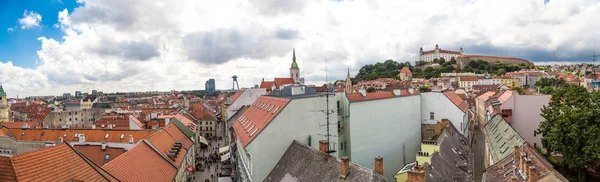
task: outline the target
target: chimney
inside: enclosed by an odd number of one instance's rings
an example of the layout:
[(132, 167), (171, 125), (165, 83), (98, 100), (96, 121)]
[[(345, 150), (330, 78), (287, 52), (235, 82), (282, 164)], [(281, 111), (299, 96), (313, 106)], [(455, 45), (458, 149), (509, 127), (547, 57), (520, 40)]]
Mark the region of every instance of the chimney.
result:
[(512, 175), (511, 180), (511, 182), (517, 182), (518, 178), (516, 177), (518, 176)]
[(524, 155), (520, 155), (519, 165), (519, 169), (523, 169), (524, 167), (524, 163), (526, 156)]
[(58, 139), (58, 144), (62, 144), (63, 143), (63, 139), (64, 138), (60, 137)]
[(514, 147), (514, 152), (513, 161), (516, 162), (519, 158), (519, 152), (518, 147), (516, 144)]
[(102, 151), (105, 151), (107, 146), (105, 142), (103, 142), (101, 146)]
[(408, 91), (411, 95), (415, 95), (414, 94), (415, 89), (413, 88), (409, 88)]
[(91, 125), (92, 129), (96, 129), (96, 125), (92, 125), (92, 127)]
[(374, 167), (375, 172), (381, 175), (383, 175), (383, 158), (380, 156), (379, 156), (375, 158)]
[(129, 144), (133, 144), (134, 140), (132, 135), (129, 135)]
[(80, 135), (79, 133), (79, 142), (81, 143), (85, 143), (85, 136), (82, 132)]
[(395, 96), (400, 96), (401, 94), (401, 89), (395, 89), (394, 88), (393, 93)]
[(329, 149), (329, 144), (327, 140), (320, 140), (319, 143), (319, 151), (326, 153), (328, 153)]
[(525, 168), (523, 169), (524, 171), (525, 176), (529, 176), (529, 168), (533, 166), (532, 163), (532, 161), (528, 158), (529, 159), (525, 161)]
[(349, 158), (346, 156), (341, 158), (341, 172), (340, 177), (343, 179), (345, 179), (349, 171)]
[(112, 126), (112, 124), (108, 124), (108, 129), (112, 129), (113, 124)]
[(535, 182), (537, 181), (536, 176), (537, 178), (536, 173), (536, 171), (535, 173), (536, 169), (535, 166), (531, 166), (529, 169), (529, 177), (528, 182)]

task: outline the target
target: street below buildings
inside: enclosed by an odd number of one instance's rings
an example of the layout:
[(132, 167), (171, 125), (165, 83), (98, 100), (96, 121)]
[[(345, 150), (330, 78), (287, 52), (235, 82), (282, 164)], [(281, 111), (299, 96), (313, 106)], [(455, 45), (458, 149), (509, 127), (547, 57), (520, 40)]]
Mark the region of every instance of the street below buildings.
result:
[(219, 153), (219, 148), (226, 146), (225, 135), (224, 122), (217, 122), (216, 131), (216, 135), (213, 137), (208, 137), (206, 138), (210, 146), (200, 149), (198, 156), (200, 157), (197, 160), (200, 165), (199, 169), (196, 170), (195, 175), (195, 181), (200, 182), (216, 182), (221, 175), (225, 172), (222, 168), (221, 157)]
[(485, 168), (484, 163), (485, 157), (485, 136), (480, 127), (482, 126), (478, 127), (475, 127), (474, 131), (473, 145), (472, 143), (471, 150), (474, 155), (474, 181), (481, 181), (483, 173), (483, 171)]

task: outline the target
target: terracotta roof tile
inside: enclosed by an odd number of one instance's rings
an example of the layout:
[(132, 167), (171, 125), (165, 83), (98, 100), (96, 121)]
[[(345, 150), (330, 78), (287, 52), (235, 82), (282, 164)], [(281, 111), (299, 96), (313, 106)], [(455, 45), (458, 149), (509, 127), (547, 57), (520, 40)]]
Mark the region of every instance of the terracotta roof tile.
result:
[[(174, 145), (176, 141), (175, 140), (174, 138), (165, 131), (164, 130), (160, 130), (149, 136), (148, 141), (159, 151), (165, 156), (167, 156), (171, 149)], [(172, 161), (176, 166), (180, 165), (184, 157), (185, 153), (185, 149), (182, 148), (179, 152), (177, 156), (174, 161)]]
[(216, 119), (216, 117), (214, 113), (213, 113), (208, 109), (202, 103), (198, 103), (196, 104), (192, 104), (192, 108), (191, 106), (190, 111), (191, 109), (190, 114), (199, 119)]
[(139, 127), (143, 129), (145, 128), (141, 121), (137, 118), (132, 115), (130, 115), (129, 118), (129, 120), (134, 122), (134, 124), (135, 124)]
[[(392, 93), (394, 92), (376, 92), (374, 93), (367, 93), (365, 98), (361, 93), (353, 93), (347, 94), (347, 98), (351, 101), (363, 101), (380, 99), (391, 98), (395, 97), (396, 96)], [(409, 94), (410, 96), (410, 93)]]
[(478, 77), (474, 76), (461, 76), (460, 78), (459, 76), (459, 81), (478, 81)]
[(294, 78), (275, 78), (274, 81), (276, 85), (277, 86), (279, 87), (280, 86), (288, 84), (295, 84), (294, 80), (292, 79)]
[[(106, 147), (106, 149), (102, 151), (102, 146), (100, 145), (75, 145), (74, 148), (76, 149), (93, 162), (98, 166), (102, 166), (107, 162), (114, 159), (119, 156), (126, 152), (125, 149), (121, 148)], [(109, 155), (109, 160), (105, 160), (106, 155)]]
[(196, 125), (193, 121), (181, 114), (176, 114), (174, 118), (176, 119), (186, 126), (195, 133), (196, 131), (197, 123)]
[(238, 90), (235, 94), (230, 97), (231, 99), (230, 105), (232, 104), (243, 94), (244, 90)]
[[(87, 129), (75, 130), (69, 129), (65, 130), (59, 129), (17, 129), (6, 129), (5, 131), (13, 135), (14, 138), (18, 140), (31, 141), (58, 141), (58, 138), (62, 137), (64, 141), (77, 141), (80, 139), (74, 135), (78, 134), (84, 134), (86, 142), (104, 142), (127, 143), (129, 142), (129, 136), (132, 136), (134, 140), (134, 143), (142, 139), (147, 137), (156, 131), (149, 130), (99, 130)], [(120, 136), (123, 135), (123, 138)]]
[(163, 128), (163, 130), (167, 132), (176, 142), (178, 142), (182, 143), (183, 147), (187, 149), (188, 149), (191, 147), (192, 143), (192, 141), (178, 128), (173, 124), (169, 124), (169, 125)]
[(487, 101), (489, 98), (489, 97), (494, 95), (496, 93), (493, 91), (489, 91), (483, 94), (476, 98), (483, 101)]
[(4, 126), (8, 128), (22, 128), (24, 124), (27, 124), (28, 126), (28, 128), (34, 128), (38, 126), (38, 122), (1, 122), (0, 125)]
[(140, 142), (134, 147), (132, 149), (103, 166), (104, 170), (105, 169), (116, 177), (123, 181), (173, 181), (177, 171), (176, 167), (174, 166), (158, 153), (149, 145), (145, 142)]
[(240, 140), (245, 148), (256, 136), (260, 134), (263, 129), (283, 110), (290, 100), (288, 99), (274, 97), (264, 96), (260, 96), (235, 122), (234, 120), (233, 126)]
[(408, 75), (412, 74), (412, 73), (408, 67), (403, 67), (400, 72), (401, 73), (406, 73)]
[(7, 181), (5, 182), (12, 181), (17, 181), (16, 176), (16, 174), (11, 161), (10, 157), (0, 156), (0, 181)]
[(53, 147), (44, 148), (36, 151), (25, 153), (12, 157), (13, 165), (16, 172), (18, 181), (67, 181), (73, 179), (73, 180), (90, 181), (108, 181), (111, 177), (104, 176), (102, 172), (92, 163), (88, 163), (86, 159), (81, 156), (72, 148), (68, 144), (64, 143)]
[(273, 81), (264, 81), (262, 82), (261, 83), (259, 88), (264, 88), (268, 90), (271, 90), (273, 85), (276, 83)]
[(443, 93), (448, 99), (458, 107), (461, 111), (466, 112), (466, 111), (468, 108), (468, 103), (459, 96), (459, 95), (452, 91), (448, 91)]

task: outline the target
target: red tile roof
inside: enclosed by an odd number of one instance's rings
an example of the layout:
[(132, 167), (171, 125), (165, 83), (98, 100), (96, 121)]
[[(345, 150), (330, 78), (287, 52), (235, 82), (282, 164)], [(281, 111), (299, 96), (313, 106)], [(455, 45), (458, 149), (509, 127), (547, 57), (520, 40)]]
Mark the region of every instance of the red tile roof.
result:
[[(380, 99), (391, 98), (395, 97), (396, 96), (392, 93), (394, 92), (377, 92), (373, 93), (367, 93), (365, 98), (361, 93), (351, 93), (347, 94), (347, 96), (348, 100), (353, 101), (363, 101)], [(410, 96), (410, 93), (409, 94)]]
[(173, 117), (189, 128), (195, 133), (196, 131), (197, 124), (196, 124), (190, 119), (181, 114), (178, 114)]
[(10, 157), (0, 156), (0, 181), (7, 181), (5, 182), (12, 181), (17, 181), (16, 175)]
[(38, 122), (1, 122), (0, 125), (4, 126), (8, 128), (22, 128), (24, 124), (27, 124), (28, 126), (28, 128), (36, 128), (37, 125), (38, 127)]
[(173, 181), (178, 169), (174, 166), (158, 153), (149, 145), (145, 142), (141, 142), (124, 154), (114, 159), (102, 167), (113, 175), (120, 179), (122, 181)]
[(463, 100), (459, 95), (452, 91), (448, 91), (443, 93), (448, 99), (458, 107), (461, 111), (466, 112), (467, 108), (468, 110), (468, 105), (467, 101)]
[(259, 88), (265, 88), (267, 90), (271, 90), (273, 85), (276, 83), (272, 81), (264, 81), (262, 82), (261, 83)]
[(401, 96), (410, 96), (411, 95), (409, 91), (407, 90), (401, 90), (400, 95)]
[(478, 81), (478, 77), (474, 76), (461, 76), (460, 78), (459, 76), (459, 81)]
[(64, 143), (56, 146), (45, 148), (31, 152), (25, 153), (11, 157), (12, 161), (18, 181), (68, 181), (72, 179), (74, 180), (87, 181), (102, 181), (115, 180), (104, 171), (96, 166), (91, 162), (85, 159), (68, 144)]
[(96, 122), (96, 128), (102, 129), (103, 128), (109, 128), (109, 125), (112, 125), (112, 128), (115, 129), (130, 129), (129, 123), (129, 119), (127, 118), (106, 118), (104, 117), (102, 118)]
[[(107, 142), (124, 143), (128, 143), (130, 135), (134, 138), (134, 143), (142, 139), (147, 137), (156, 131), (149, 130), (111, 130), (87, 129), (75, 130), (69, 129), (65, 130), (59, 129), (19, 129), (8, 129), (4, 130), (12, 134), (13, 137), (18, 140), (33, 141), (58, 141), (58, 137), (62, 137), (64, 141), (77, 141), (80, 139), (74, 135), (77, 134), (84, 134), (86, 142)], [(124, 137), (121, 140), (121, 135)]]
[[(165, 131), (164, 130), (160, 130), (149, 136), (148, 141), (159, 151), (165, 156), (167, 156), (171, 149), (174, 145), (175, 143), (176, 142), (174, 138)], [(180, 165), (184, 157), (186, 150), (185, 148), (182, 148), (179, 152), (177, 156), (174, 161), (172, 161), (176, 166)]]
[(143, 129), (145, 128), (141, 121), (132, 115), (130, 115), (129, 118), (129, 120), (134, 122), (134, 124), (135, 124), (139, 127)]
[(295, 84), (294, 80), (292, 79), (294, 78), (275, 78), (274, 81), (277, 87), (279, 87), (283, 85), (290, 84)]
[(242, 114), (233, 124), (236, 133), (244, 147), (245, 147), (278, 115), (285, 107), (289, 103), (289, 99), (265, 96), (261, 96)]
[(408, 67), (403, 67), (400, 72), (401, 73), (405, 73), (407, 75), (411, 75), (412, 73)]
[(489, 98), (489, 97), (494, 95), (496, 93), (493, 91), (489, 91), (483, 94), (476, 98), (483, 101), (487, 101)]
[(230, 105), (232, 104), (243, 94), (244, 90), (238, 90), (235, 94), (230, 97), (231, 100)]
[(204, 104), (200, 103), (195, 103), (197, 104), (192, 104), (192, 106), (190, 109), (190, 114), (199, 119), (216, 119), (216, 118), (215, 114), (205, 107)]
[(163, 128), (176, 142), (178, 142), (182, 143), (183, 147), (187, 149), (191, 148), (192, 142), (178, 127), (173, 124), (169, 124), (169, 125)]
[[(88, 158), (98, 166), (102, 166), (107, 162), (114, 159), (119, 156), (125, 153), (125, 149), (121, 148), (106, 147), (103, 151), (101, 145), (75, 145), (74, 148), (76, 149), (81, 153)], [(106, 162), (105, 158), (108, 153), (110, 159)]]

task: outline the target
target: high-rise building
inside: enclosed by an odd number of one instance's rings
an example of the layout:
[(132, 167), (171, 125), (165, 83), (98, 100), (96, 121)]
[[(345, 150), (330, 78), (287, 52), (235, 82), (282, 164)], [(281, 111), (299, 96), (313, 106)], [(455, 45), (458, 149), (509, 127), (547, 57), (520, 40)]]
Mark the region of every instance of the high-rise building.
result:
[(82, 96), (82, 92), (80, 91), (76, 91), (75, 93), (75, 97), (78, 98)]
[(215, 80), (213, 79), (208, 79), (210, 80), (206, 81), (205, 86), (205, 90), (210, 93), (211, 93), (215, 92), (216, 88), (215, 90), (216, 86), (215, 88)]
[(0, 122), (8, 122), (9, 116), (8, 110), (9, 108), (7, 102), (7, 96), (3, 89), (2, 84), (1, 82), (0, 85)]

